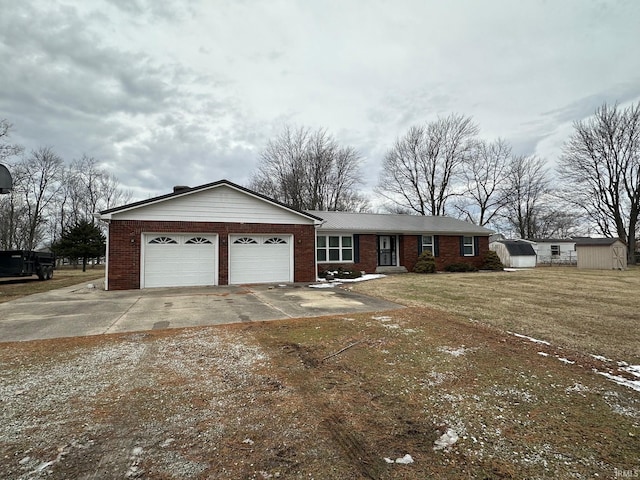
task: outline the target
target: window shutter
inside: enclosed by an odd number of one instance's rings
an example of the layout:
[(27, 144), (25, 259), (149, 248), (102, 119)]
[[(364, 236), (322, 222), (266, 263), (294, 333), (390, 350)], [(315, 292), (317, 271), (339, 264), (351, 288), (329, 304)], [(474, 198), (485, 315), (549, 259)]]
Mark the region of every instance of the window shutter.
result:
[(418, 234), (417, 239), (418, 257), (422, 252), (422, 236)]
[(473, 237), (474, 247), (474, 256), (478, 256), (480, 255), (479, 248), (479, 237), (475, 236)]
[(459, 238), (460, 256), (463, 257), (464, 257), (464, 236), (460, 236)]
[(439, 236), (435, 235), (433, 237), (433, 253), (434, 257), (438, 257), (439, 255)]
[(358, 263), (360, 262), (359, 241), (359, 235), (354, 233), (353, 238), (353, 257), (354, 263)]

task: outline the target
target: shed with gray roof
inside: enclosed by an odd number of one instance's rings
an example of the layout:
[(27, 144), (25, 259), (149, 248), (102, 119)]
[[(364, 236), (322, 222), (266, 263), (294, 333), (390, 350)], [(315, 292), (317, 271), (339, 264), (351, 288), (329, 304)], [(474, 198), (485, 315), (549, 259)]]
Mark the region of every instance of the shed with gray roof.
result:
[(536, 266), (536, 253), (531, 242), (524, 240), (500, 240), (491, 243), (489, 246), (490, 249), (496, 252), (505, 267), (514, 268), (532, 268)]

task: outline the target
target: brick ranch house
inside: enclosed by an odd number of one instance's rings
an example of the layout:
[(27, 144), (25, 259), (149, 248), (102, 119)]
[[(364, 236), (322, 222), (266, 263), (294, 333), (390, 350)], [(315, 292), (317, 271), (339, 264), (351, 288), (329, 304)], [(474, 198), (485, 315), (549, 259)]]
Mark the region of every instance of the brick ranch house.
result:
[(176, 187), (172, 193), (99, 212), (95, 216), (108, 224), (105, 288), (109, 290), (135, 289), (157, 287), (299, 282), (315, 282), (318, 272), (341, 267), (370, 273), (381, 272), (411, 271), (421, 250), (428, 249), (434, 253), (438, 270), (451, 263), (466, 262), (479, 267), (488, 248), (490, 230), (462, 221), (446, 217), (428, 217), (405, 215), (307, 211), (300, 211), (226, 180), (194, 187)]

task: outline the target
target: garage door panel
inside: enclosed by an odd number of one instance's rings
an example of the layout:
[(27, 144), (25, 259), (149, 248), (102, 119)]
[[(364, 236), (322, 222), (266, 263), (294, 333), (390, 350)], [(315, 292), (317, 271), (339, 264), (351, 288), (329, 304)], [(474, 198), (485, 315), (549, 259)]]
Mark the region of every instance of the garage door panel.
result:
[(230, 284), (253, 283), (286, 282), (293, 281), (292, 272), (292, 235), (231, 235), (230, 240), (230, 257), (229, 280)]
[(144, 262), (144, 287), (185, 286), (194, 286), (215, 285), (217, 264), (216, 258), (217, 254), (217, 245), (216, 238), (212, 236), (174, 235), (153, 235), (148, 237), (145, 243)]

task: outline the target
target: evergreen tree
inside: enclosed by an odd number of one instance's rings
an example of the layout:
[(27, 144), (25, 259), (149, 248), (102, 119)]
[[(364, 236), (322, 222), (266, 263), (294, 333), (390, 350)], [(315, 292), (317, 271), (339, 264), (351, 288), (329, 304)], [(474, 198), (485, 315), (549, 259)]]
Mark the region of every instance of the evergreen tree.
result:
[(81, 220), (73, 227), (64, 232), (60, 240), (52, 245), (52, 249), (57, 256), (72, 258), (82, 258), (83, 272), (86, 271), (86, 265), (89, 258), (97, 258), (105, 254), (106, 246), (106, 239), (98, 227), (85, 220)]

